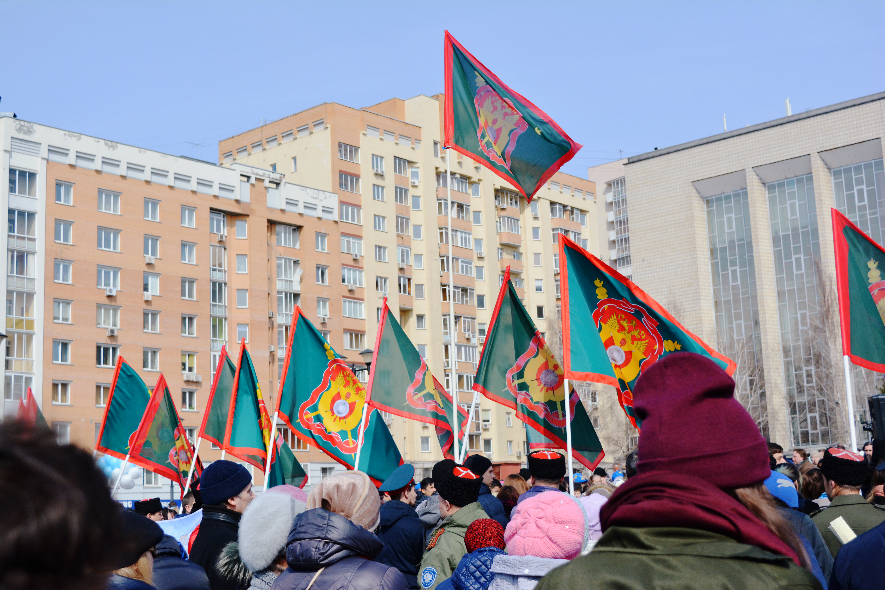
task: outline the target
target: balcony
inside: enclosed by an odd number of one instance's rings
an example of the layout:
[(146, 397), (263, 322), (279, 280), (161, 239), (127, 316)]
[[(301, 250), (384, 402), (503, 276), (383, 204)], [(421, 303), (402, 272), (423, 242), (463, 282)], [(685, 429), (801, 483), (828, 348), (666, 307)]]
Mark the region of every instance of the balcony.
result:
[(498, 238), (499, 244), (504, 245), (516, 247), (520, 247), (522, 243), (521, 235), (503, 231), (498, 233)]
[(581, 231), (581, 226), (579, 222), (573, 221), (566, 217), (560, 218), (551, 218), (551, 228), (562, 228), (577, 231)]
[(13, 250), (36, 251), (36, 238), (28, 237), (24, 236), (10, 235), (8, 237), (8, 249)]
[(20, 276), (7, 276), (7, 289), (12, 290), (17, 290), (36, 291), (36, 279)]
[(210, 267), (210, 279), (218, 281), (227, 281), (227, 273), (224, 268)]
[(214, 316), (223, 317), (227, 317), (227, 305), (215, 303), (210, 303), (210, 315)]
[(300, 292), (300, 278), (277, 278), (277, 291)]
[(510, 258), (503, 258), (499, 260), (499, 267), (501, 271), (504, 271), (509, 265), (511, 269), (511, 273), (517, 273), (521, 274), (524, 272), (523, 261)]

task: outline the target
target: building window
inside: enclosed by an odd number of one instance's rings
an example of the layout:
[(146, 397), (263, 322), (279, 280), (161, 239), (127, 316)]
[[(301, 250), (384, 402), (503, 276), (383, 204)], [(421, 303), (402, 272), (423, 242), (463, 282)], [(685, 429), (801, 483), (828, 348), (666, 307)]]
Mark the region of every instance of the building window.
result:
[(421, 210), (421, 197), (418, 195), (412, 195), (412, 210)]
[(159, 369), (159, 355), (160, 351), (157, 349), (143, 348), (143, 370), (158, 371)]
[(397, 246), (397, 259), (398, 263), (407, 265), (411, 265), (411, 249), (407, 247), (401, 246)]
[(343, 348), (347, 350), (356, 350), (360, 351), (365, 349), (365, 334), (357, 332), (344, 331), (343, 336)]
[(361, 225), (361, 207), (344, 203), (340, 203), (339, 207), (340, 219), (341, 221), (358, 225)]
[(359, 154), (359, 148), (355, 146), (340, 142), (338, 142), (338, 153), (339, 159), (350, 162), (356, 163), (360, 163)]
[(120, 214), (120, 194), (100, 189), (98, 192), (98, 211), (116, 214)]
[(276, 242), (278, 247), (299, 248), (299, 231), (297, 227), (280, 224), (276, 224)]
[(407, 188), (398, 186), (395, 189), (395, 203), (402, 205), (409, 205), (409, 193)]
[(248, 255), (244, 254), (236, 254), (236, 270), (237, 274), (244, 274), (248, 273)]
[(492, 453), (492, 440), (490, 439), (483, 439), (483, 452), (486, 453)]
[(396, 215), (396, 233), (399, 235), (404, 235), (408, 236), (410, 233), (410, 218), (406, 216)]
[(248, 289), (236, 289), (236, 302), (237, 308), (248, 308)]
[(378, 215), (374, 215), (374, 228), (376, 231), (387, 232), (386, 225), (386, 217)]
[(410, 277), (402, 276), (398, 276), (398, 290), (400, 295), (411, 296), (411, 288), (412, 282)]
[(342, 253), (360, 256), (363, 254), (363, 241), (361, 237), (342, 234), (340, 239), (341, 251)]
[(159, 208), (160, 202), (156, 200), (145, 198), (144, 201), (144, 219), (150, 221), (159, 222)]
[(215, 211), (210, 211), (210, 233), (218, 234), (223, 236), (226, 235), (226, 215), (223, 213)]
[(539, 293), (543, 292), (543, 280), (541, 279), (536, 279), (535, 282), (535, 292)]
[(70, 364), (71, 360), (71, 342), (67, 341), (53, 340), (53, 363)]
[(381, 262), (387, 262), (387, 247), (383, 246), (375, 245), (375, 260)]
[(342, 312), (344, 317), (359, 319), (365, 319), (365, 309), (364, 302), (358, 300), (343, 298), (342, 303)]
[(52, 422), (51, 429), (59, 445), (65, 445), (70, 444), (70, 429), (71, 423), (67, 422)]
[(143, 242), (144, 248), (144, 252), (143, 252), (145, 256), (151, 256), (155, 258), (159, 258), (159, 237), (153, 236), (144, 235)]
[(181, 315), (181, 336), (196, 337), (196, 332), (197, 316), (191, 315)]
[(159, 311), (143, 310), (143, 332), (159, 333), (159, 323), (160, 313)]
[(117, 346), (105, 344), (98, 344), (96, 347), (96, 366), (104, 368), (114, 368), (116, 364), (119, 348)]
[(97, 305), (96, 311), (97, 311), (96, 323), (98, 328), (120, 328), (120, 307), (105, 305)]
[(376, 276), (376, 292), (382, 293), (386, 295), (389, 291), (388, 290), (388, 278), (384, 277)]
[(408, 176), (408, 161), (402, 158), (394, 157), (394, 174), (402, 176)]
[(183, 411), (196, 411), (196, 397), (197, 391), (190, 389), (182, 389), (182, 400), (181, 407)]
[(422, 314), (417, 314), (416, 317), (416, 329), (422, 329), (420, 330), (426, 329), (426, 315)]
[(539, 319), (544, 319), (544, 306), (536, 306), (536, 317)]
[(478, 267), (475, 267), (475, 276), (476, 280), (481, 281), (485, 280), (484, 273), (484, 267), (480, 266), (476, 266)]
[(248, 227), (247, 220), (240, 219), (235, 221), (235, 229), (236, 239), (246, 239), (248, 236)]
[(509, 441), (506, 441), (507, 454), (509, 455), (513, 455), (513, 441), (511, 440), (507, 440)]
[(322, 285), (328, 285), (328, 266), (318, 265), (316, 267), (316, 283)]
[(422, 270), (424, 269), (423, 260), (423, 254), (414, 254), (414, 258), (413, 260), (414, 264), (414, 268), (417, 270)]
[(542, 266), (542, 254), (540, 253), (533, 253), (533, 262), (534, 266), (538, 267)]
[(98, 383), (95, 387), (95, 405), (98, 407), (102, 407), (106, 406), (108, 400), (110, 395), (111, 385)]
[(181, 357), (181, 361), (182, 373), (195, 374), (196, 372), (196, 359), (197, 353), (191, 352), (182, 352)]
[[(72, 302), (63, 300), (53, 300), (53, 321), (59, 323), (71, 323), (71, 310)], [(11, 298), (17, 299), (30, 297), (30, 312), (33, 313), (33, 294), (9, 291), (7, 293), (7, 308)]]
[(120, 252), (120, 231), (112, 229), (99, 227), (97, 231), (97, 246), (99, 250), (103, 250), (116, 252)]
[(58, 204), (73, 206), (73, 199), (72, 195), (73, 191), (73, 185), (69, 183), (57, 181), (56, 186), (55, 202)]
[(512, 413), (510, 412), (505, 412), (505, 426), (507, 427), (511, 427), (513, 426), (512, 421)]
[(244, 339), (247, 344), (249, 341), (249, 324), (237, 324), (237, 341), (241, 343)]
[(36, 197), (37, 173), (10, 168), (9, 171), (9, 193), (23, 196)]
[(54, 281), (59, 283), (72, 284), (72, 262), (63, 260), (55, 259), (54, 262)]
[(315, 239), (316, 251), (321, 252), (328, 252), (328, 234), (317, 232), (315, 235)]
[(485, 301), (485, 295), (477, 294), (476, 297), (477, 308), (480, 309), (484, 309), (486, 308)]
[(373, 200), (381, 202), (385, 202), (385, 187), (378, 185), (373, 185)]
[(160, 275), (158, 274), (145, 272), (143, 275), (143, 292), (153, 295), (160, 295), (160, 290), (159, 285)]
[(360, 177), (342, 172), (339, 172), (339, 189), (346, 192), (360, 194)]
[(195, 292), (196, 290), (196, 279), (182, 278), (181, 281), (181, 298), (187, 300), (196, 300)]
[(503, 216), (498, 218), (497, 227), (497, 232), (506, 232), (516, 234), (520, 234), (520, 221), (518, 218)]
[(185, 227), (195, 228), (195, 215), (196, 209), (191, 207), (183, 206), (181, 208), (181, 225)]
[(416, 225), (412, 224), (412, 235), (413, 239), (418, 240), (423, 240), (423, 225)]
[(420, 439), (420, 451), (423, 453), (430, 453), (430, 436), (421, 436)]
[(196, 244), (192, 243), (185, 242), (181, 242), (181, 262), (188, 264), (196, 264)]
[(321, 318), (326, 318), (330, 317), (329, 308), (329, 304), (330, 300), (326, 298), (317, 298), (317, 316)]
[(106, 289), (108, 288), (119, 289), (120, 283), (120, 269), (101, 266), (97, 266), (97, 287)]
[(346, 266), (342, 266), (342, 284), (351, 285), (355, 287), (364, 287), (364, 273), (362, 269)]
[(55, 242), (65, 244), (72, 244), (72, 229), (73, 223), (70, 221), (60, 220), (56, 219), (55, 222)]

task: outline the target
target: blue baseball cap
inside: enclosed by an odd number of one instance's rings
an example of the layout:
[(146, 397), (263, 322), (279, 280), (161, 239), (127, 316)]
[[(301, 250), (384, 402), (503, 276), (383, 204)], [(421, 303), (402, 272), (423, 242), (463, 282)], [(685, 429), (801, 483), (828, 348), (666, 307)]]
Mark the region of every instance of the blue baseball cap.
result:
[(786, 476), (778, 472), (771, 472), (771, 474), (764, 482), (765, 486), (774, 497), (782, 501), (791, 508), (798, 508), (798, 493), (792, 481)]

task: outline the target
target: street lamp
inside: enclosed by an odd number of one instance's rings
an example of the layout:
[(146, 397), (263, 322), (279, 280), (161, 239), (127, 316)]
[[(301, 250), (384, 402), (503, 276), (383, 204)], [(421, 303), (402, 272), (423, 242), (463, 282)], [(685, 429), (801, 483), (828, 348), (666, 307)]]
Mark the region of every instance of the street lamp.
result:
[(371, 349), (365, 349), (359, 353), (366, 367), (359, 367), (354, 364), (350, 364), (349, 367), (354, 374), (358, 372), (365, 371), (368, 373), (374, 355), (374, 351)]

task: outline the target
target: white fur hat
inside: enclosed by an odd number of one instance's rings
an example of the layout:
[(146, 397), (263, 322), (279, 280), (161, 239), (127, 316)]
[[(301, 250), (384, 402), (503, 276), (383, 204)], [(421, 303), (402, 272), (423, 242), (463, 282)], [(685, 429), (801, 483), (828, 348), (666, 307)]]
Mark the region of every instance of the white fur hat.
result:
[(295, 517), (306, 509), (305, 503), (285, 494), (261, 493), (246, 508), (239, 524), (238, 535), (240, 557), (248, 569), (254, 573), (267, 569), (284, 548)]

